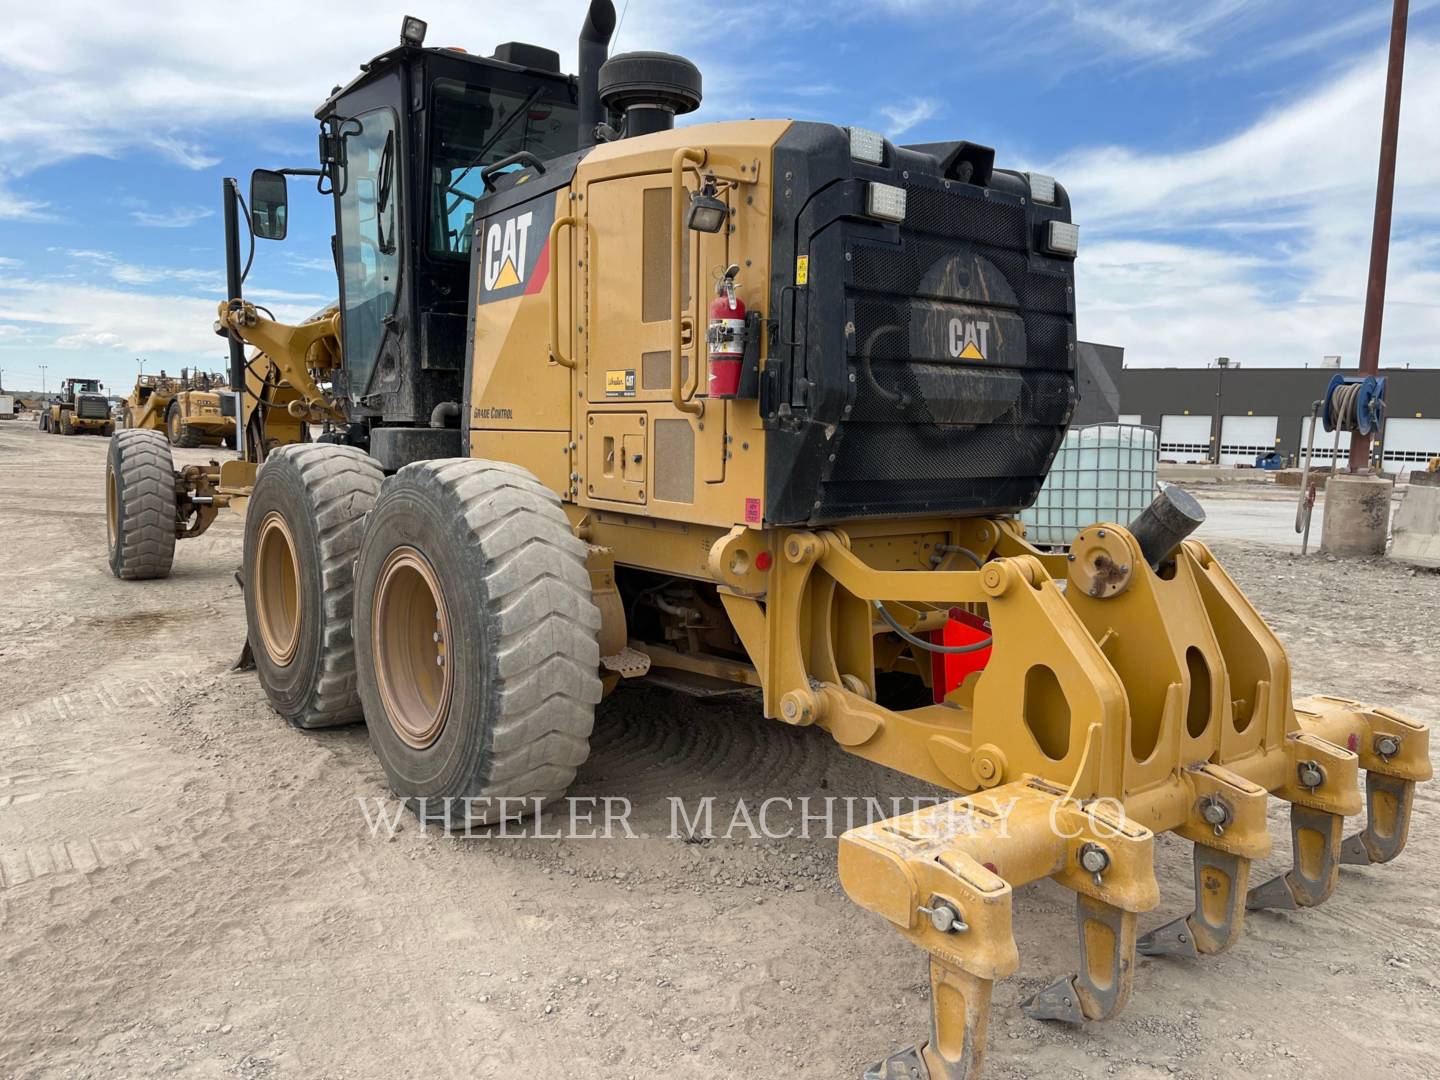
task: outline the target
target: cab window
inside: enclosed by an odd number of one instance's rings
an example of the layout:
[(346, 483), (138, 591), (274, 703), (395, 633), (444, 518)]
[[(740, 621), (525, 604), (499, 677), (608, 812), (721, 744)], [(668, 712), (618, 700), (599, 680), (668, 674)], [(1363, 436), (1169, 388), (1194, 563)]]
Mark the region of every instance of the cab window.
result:
[(558, 104), (542, 97), (544, 86), (527, 93), (470, 86), (456, 80), (436, 79), (433, 93), (429, 251), (434, 256), (468, 257), (475, 204), (485, 189), (480, 174), (483, 167), (524, 149), (545, 161), (574, 151), (577, 145), (578, 112), (574, 104)]
[(401, 219), (398, 135), (393, 111), (383, 108), (358, 116), (361, 130), (347, 139), (347, 180), (340, 202), (339, 216), (343, 262), (343, 355), (352, 395), (358, 397), (365, 392), (384, 334), (384, 321), (393, 311), (399, 279), (400, 251), (397, 229)]

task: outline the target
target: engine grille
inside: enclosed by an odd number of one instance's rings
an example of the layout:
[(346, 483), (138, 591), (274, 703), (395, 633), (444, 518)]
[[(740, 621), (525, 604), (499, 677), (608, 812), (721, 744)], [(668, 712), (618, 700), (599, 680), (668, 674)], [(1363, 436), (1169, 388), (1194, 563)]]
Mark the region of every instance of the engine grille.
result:
[[(847, 334), (847, 362), (854, 391), (820, 486), (814, 518), (829, 518), (915, 513), (981, 513), (1019, 510), (1034, 500), (1064, 432), (1074, 405), (1073, 279), (1066, 264), (1031, 258), (1025, 208), (986, 198), (981, 190), (967, 186), (949, 192), (927, 179), (907, 185), (908, 213), (897, 245), (850, 235), (845, 238)], [(991, 354), (983, 360), (957, 359), (946, 329), (957, 321), (985, 324)]]
[(86, 419), (107, 419), (111, 413), (107, 399), (88, 397), (81, 397), (77, 399), (76, 413), (79, 418)]

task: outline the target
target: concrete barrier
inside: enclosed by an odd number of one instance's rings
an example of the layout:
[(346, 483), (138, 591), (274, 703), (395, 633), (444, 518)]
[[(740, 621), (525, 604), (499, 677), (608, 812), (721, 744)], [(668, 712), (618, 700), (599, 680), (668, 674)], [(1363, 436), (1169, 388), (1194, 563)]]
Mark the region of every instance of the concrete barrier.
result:
[(1393, 541), (1389, 557), (1407, 565), (1436, 569), (1440, 569), (1440, 474), (1414, 471), (1409, 476), (1409, 484), (1396, 511), (1393, 526)]

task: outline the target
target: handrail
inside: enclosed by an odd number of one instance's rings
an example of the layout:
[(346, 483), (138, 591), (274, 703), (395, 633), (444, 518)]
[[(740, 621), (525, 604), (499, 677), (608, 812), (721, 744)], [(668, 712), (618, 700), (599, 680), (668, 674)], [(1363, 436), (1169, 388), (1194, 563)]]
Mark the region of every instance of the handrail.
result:
[(558, 235), (561, 228), (577, 226), (579, 220), (574, 216), (564, 216), (556, 219), (550, 227), (548, 243), (550, 264), (549, 277), (546, 288), (549, 311), (549, 335), (548, 353), (550, 360), (571, 369), (577, 368), (577, 361), (564, 354), (560, 343), (558, 285), (561, 265), (558, 255)]
[(672, 158), (671, 175), (671, 325), (671, 366), (670, 383), (672, 402), (679, 411), (697, 416), (704, 415), (704, 402), (692, 400), (699, 384), (699, 361), (693, 365), (694, 387), (681, 387), (683, 335), (682, 321), (683, 263), (685, 244), (684, 170), (687, 162), (702, 165), (706, 159), (706, 151), (690, 147), (683, 147), (676, 150)]

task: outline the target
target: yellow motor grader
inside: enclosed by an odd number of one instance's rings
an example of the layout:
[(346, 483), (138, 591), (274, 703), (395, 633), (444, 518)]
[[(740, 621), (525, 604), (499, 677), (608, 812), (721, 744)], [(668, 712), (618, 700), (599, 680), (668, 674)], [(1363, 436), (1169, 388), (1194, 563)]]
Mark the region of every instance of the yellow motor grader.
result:
[[(579, 76), (564, 75), (552, 50), (511, 42), (489, 57), (425, 47), (422, 21), (320, 106), (320, 167), (255, 174), (245, 215), (260, 239), (285, 235), (285, 175), (313, 175), (334, 198), (338, 309), (298, 328), (277, 324), (238, 295), (236, 229), (228, 229), (232, 298), (220, 305), (220, 330), (260, 351), (243, 368), (245, 460), (178, 479), (118, 440), (107, 483), (112, 564), (122, 577), (168, 570), (168, 552), (133, 539), (154, 523), (183, 536), (221, 501), (247, 499), (243, 575), (249, 642), (262, 686), (276, 711), (302, 729), (364, 719), (391, 788), (423, 815), (489, 823), (562, 797), (588, 752), (595, 703), (623, 682), (663, 672), (674, 684), (757, 686), (766, 717), (826, 733), (845, 750), (956, 793), (952, 802), (850, 830), (839, 841), (839, 872), (848, 894), (930, 955), (929, 1037), (873, 1066), (867, 1077), (968, 1078), (980, 1073), (992, 985), (1017, 969), (1011, 890), (1045, 876), (1074, 892), (1082, 964), (1026, 1004), (1032, 1017), (1076, 1023), (1115, 1016), (1130, 994), (1137, 952), (1192, 960), (1236, 943), (1248, 909), (1314, 907), (1331, 895), (1341, 862), (1388, 862), (1404, 847), (1416, 783), (1431, 777), (1426, 726), (1386, 708), (1326, 697), (1293, 701), (1286, 651), (1194, 530), (1200, 507), (1173, 487), (1136, 521), (1094, 523), (1058, 555), (1032, 547), (1015, 515), (1035, 498), (1075, 406), (1075, 230), (1066, 189), (1049, 177), (998, 168), (991, 148), (961, 140), (902, 146), (863, 128), (771, 119), (673, 126), (700, 102), (700, 73), (685, 59), (650, 52), (605, 57), (615, 9), (596, 0), (581, 31)], [(1158, 898), (1153, 838), (1167, 830), (1194, 842), (1194, 913), (1138, 934)], [(1293, 869), (1252, 886), (1249, 867), (1270, 852), (1269, 799), (1290, 804)], [(272, 423), (326, 419), (324, 442), (272, 437)], [(1346, 839), (1343, 820), (1365, 810), (1365, 825)], [(958, 625), (983, 627), (983, 640), (960, 640)]]
[(230, 392), (225, 374), (182, 369), (178, 377), (170, 377), (163, 371), (156, 375), (140, 375), (124, 406), (124, 427), (163, 431), (173, 446), (187, 448), (224, 445), (232, 449), (236, 447), (235, 395)]

